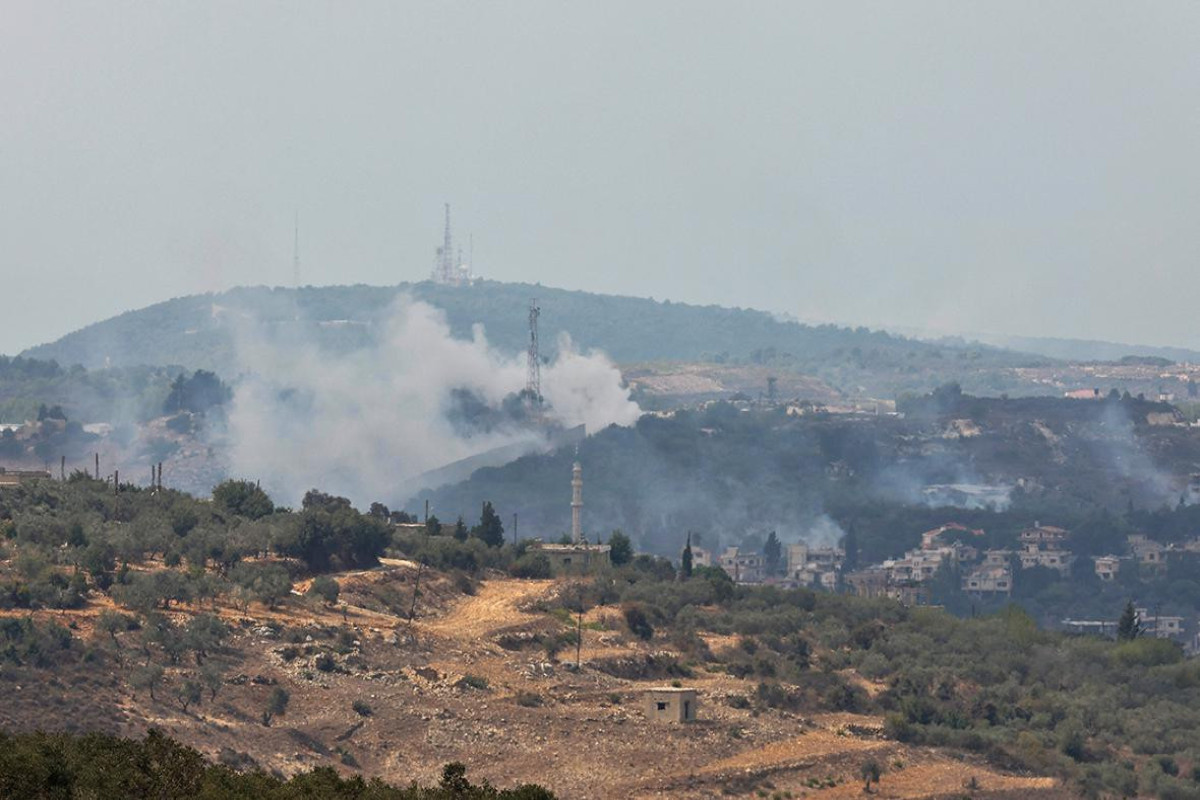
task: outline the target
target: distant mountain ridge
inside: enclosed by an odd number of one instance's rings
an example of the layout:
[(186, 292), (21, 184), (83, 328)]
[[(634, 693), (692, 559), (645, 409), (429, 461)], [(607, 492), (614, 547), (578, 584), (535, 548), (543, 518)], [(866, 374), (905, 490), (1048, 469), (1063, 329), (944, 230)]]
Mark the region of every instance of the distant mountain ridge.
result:
[(954, 347), (962, 347), (978, 344), (1042, 356), (1058, 360), (1081, 362), (1100, 362), (1117, 361), (1129, 357), (1164, 358), (1174, 362), (1200, 363), (1200, 350), (1173, 346), (1135, 344), (1097, 340), (1051, 337), (1042, 337), (966, 331), (955, 333), (903, 326), (880, 326), (884, 330), (911, 339)]
[[(171, 364), (190, 369), (209, 369), (228, 376), (236, 371), (233, 332), (248, 319), (290, 335), (298, 325), (324, 347), (348, 350), (371, 343), (396, 296), (404, 293), (443, 309), (455, 336), (470, 337), (473, 325), (482, 324), (491, 343), (510, 352), (523, 352), (528, 340), (527, 307), (532, 298), (541, 305), (540, 334), (545, 354), (554, 355), (559, 334), (568, 333), (579, 347), (602, 349), (618, 362), (747, 360), (756, 363), (783, 363), (784, 367), (813, 371), (833, 363), (856, 362), (859, 368), (905, 369), (913, 373), (941, 359), (945, 347), (863, 328), (806, 325), (780, 319), (761, 311), (588, 293), (533, 285), (482, 281), (470, 287), (453, 287), (424, 282), (387, 287), (357, 286), (307, 287), (298, 290), (261, 287), (237, 288), (225, 292), (176, 298), (95, 323), (52, 342), (29, 349), (22, 355), (89, 367)], [(975, 344), (971, 349), (976, 366), (1019, 366), (1044, 359)]]

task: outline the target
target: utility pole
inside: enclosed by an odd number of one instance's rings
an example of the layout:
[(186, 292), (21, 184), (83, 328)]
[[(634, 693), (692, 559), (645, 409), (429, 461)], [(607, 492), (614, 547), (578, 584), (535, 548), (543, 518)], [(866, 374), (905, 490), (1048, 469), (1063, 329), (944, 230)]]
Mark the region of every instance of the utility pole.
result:
[(410, 628), (412, 622), (415, 618), (415, 612), (417, 601), (419, 594), (419, 586), (424, 564), (424, 558), (419, 563), (417, 575), (415, 581), (411, 607), (409, 616)]
[(577, 648), (576, 671), (578, 672), (581, 666), (582, 627), (582, 622), (584, 610), (583, 605), (582, 585), (580, 585), (578, 595), (579, 605), (577, 623)]

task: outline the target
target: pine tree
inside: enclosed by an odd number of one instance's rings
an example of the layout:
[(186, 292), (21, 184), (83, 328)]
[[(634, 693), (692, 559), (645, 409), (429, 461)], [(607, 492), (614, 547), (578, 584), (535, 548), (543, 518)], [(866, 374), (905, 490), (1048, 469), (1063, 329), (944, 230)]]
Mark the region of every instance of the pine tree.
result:
[(1137, 638), (1142, 632), (1136, 609), (1130, 600), (1126, 606), (1118, 622), (1117, 633), (1117, 637), (1118, 641), (1131, 641)]
[(691, 578), (693, 573), (693, 555), (691, 545), (691, 535), (689, 531), (685, 547), (682, 553), (681, 564), (681, 575), (682, 579), (686, 580)]
[(852, 527), (846, 533), (843, 539), (842, 546), (844, 551), (843, 568), (846, 571), (851, 571), (858, 568), (858, 546), (857, 535)]
[(484, 503), (481, 515), (480, 524), (473, 530), (473, 534), (479, 538), (490, 547), (502, 547), (505, 541), (503, 525), (499, 516), (495, 511), (490, 501)]
[(778, 574), (780, 570), (782, 559), (782, 545), (775, 531), (771, 531), (764, 545), (763, 550), (765, 565), (768, 574), (773, 575)]

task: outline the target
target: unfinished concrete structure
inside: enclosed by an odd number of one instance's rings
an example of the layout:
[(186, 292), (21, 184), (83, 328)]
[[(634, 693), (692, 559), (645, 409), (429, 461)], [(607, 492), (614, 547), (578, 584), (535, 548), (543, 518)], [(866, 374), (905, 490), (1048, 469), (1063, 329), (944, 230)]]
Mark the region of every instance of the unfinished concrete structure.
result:
[(535, 541), (529, 544), (529, 551), (538, 553), (546, 557), (553, 574), (557, 575), (587, 572), (595, 567), (611, 563), (610, 546), (605, 544), (589, 544), (585, 542), (578, 544), (558, 544)]
[(696, 689), (677, 687), (656, 687), (645, 691), (645, 712), (648, 720), (663, 723), (679, 723), (695, 721), (697, 709), (697, 693)]
[(0, 486), (16, 486), (36, 480), (48, 480), (52, 477), (50, 472), (41, 470), (11, 470), (0, 466)]

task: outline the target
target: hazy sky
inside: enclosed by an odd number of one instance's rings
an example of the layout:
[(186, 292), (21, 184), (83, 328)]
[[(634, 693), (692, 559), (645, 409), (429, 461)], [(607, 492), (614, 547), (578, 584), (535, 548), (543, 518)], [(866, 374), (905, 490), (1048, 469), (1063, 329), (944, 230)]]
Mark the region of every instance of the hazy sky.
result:
[(427, 277), (449, 200), (461, 238), (474, 234), (476, 267), (488, 277), (600, 291), (779, 310), (804, 319), (1082, 337), (1200, 347), (1195, 302), (1200, 290), (1200, 3), (1003, 2), (755, 3), (660, 2), (94, 3), (2, 0), (0, 21), (0, 352), (11, 353), (113, 314), (178, 295), (245, 284), (291, 284), (292, 213), (300, 212), (303, 282), (393, 284)]

